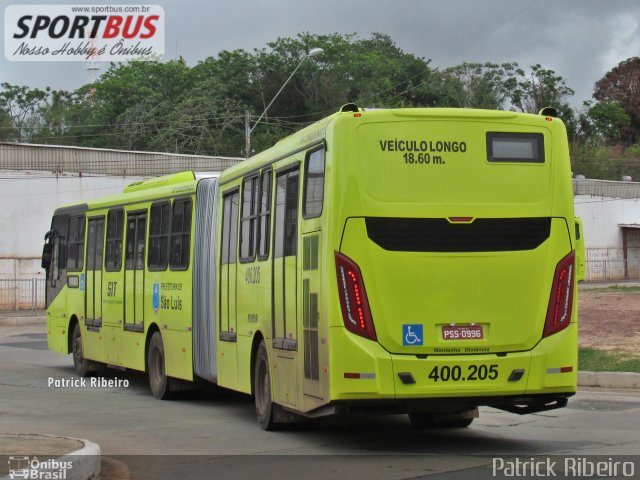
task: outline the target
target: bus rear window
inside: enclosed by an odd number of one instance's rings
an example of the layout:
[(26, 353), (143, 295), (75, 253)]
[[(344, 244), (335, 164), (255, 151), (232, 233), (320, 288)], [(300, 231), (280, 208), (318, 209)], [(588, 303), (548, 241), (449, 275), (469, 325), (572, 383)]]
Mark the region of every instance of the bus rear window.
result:
[(539, 133), (518, 133), (496, 132), (487, 132), (487, 156), (489, 162), (507, 162), (530, 163), (544, 163), (544, 143), (543, 134)]

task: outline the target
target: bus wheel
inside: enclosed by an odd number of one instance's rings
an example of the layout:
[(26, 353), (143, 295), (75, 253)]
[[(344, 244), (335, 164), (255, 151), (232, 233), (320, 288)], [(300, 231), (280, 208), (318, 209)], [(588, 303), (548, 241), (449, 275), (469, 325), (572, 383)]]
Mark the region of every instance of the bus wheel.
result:
[(81, 377), (87, 377), (96, 370), (96, 365), (92, 362), (83, 357), (81, 329), (79, 324), (75, 322), (72, 338), (72, 352), (75, 372)]
[(474, 419), (475, 418), (465, 415), (458, 418), (454, 416), (448, 415), (443, 417), (437, 414), (419, 412), (421, 413), (410, 413), (409, 416), (412, 426), (416, 428), (441, 428), (450, 429), (465, 428), (471, 425)]
[(276, 422), (274, 421), (276, 405), (272, 403), (270, 371), (267, 350), (263, 340), (258, 347), (254, 368), (254, 395), (257, 419), (261, 426), (265, 430), (272, 430), (276, 429)]
[(166, 375), (165, 368), (165, 360), (164, 349), (161, 334), (157, 331), (153, 333), (149, 344), (147, 360), (148, 374), (150, 388), (154, 397), (162, 400), (171, 398), (171, 379)]

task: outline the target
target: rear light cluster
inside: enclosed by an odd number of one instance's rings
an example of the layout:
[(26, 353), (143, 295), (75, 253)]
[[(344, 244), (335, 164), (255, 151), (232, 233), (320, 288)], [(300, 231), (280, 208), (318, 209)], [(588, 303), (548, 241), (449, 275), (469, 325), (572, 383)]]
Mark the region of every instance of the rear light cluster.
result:
[(360, 269), (354, 261), (337, 252), (335, 254), (339, 295), (344, 323), (346, 328), (351, 332), (366, 338), (373, 340), (377, 339)]
[(546, 319), (544, 329), (543, 337), (547, 337), (560, 331), (567, 327), (571, 320), (573, 299), (575, 263), (575, 252), (573, 251), (561, 260), (556, 267)]

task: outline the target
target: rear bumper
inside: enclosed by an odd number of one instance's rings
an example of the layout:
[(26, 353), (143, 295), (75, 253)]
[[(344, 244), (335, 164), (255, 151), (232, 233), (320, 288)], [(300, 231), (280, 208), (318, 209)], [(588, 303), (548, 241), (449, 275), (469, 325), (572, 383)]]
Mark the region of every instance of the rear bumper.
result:
[[(541, 340), (531, 351), (499, 354), (431, 355), (421, 358), (414, 355), (390, 354), (377, 343), (354, 335), (339, 327), (332, 328), (330, 333), (331, 351), (336, 357), (331, 359), (331, 403), (357, 406), (381, 400), (389, 406), (394, 403), (411, 409), (418, 405), (421, 410), (426, 406), (455, 403), (465, 407), (489, 405), (507, 409), (511, 406), (529, 406), (533, 409), (557, 402), (553, 409), (565, 405), (567, 397), (575, 393), (577, 385), (577, 324), (573, 323), (563, 331)], [(491, 369), (498, 374), (486, 375)], [(531, 413), (525, 409), (518, 413)]]
[(574, 393), (558, 393), (552, 394), (497, 396), (444, 397), (432, 398), (369, 400), (344, 400), (331, 402), (331, 414), (347, 413), (352, 414), (396, 414), (420, 412), (443, 413), (457, 413), (472, 410), (480, 406), (487, 406), (518, 414), (530, 414), (565, 407), (569, 398)]

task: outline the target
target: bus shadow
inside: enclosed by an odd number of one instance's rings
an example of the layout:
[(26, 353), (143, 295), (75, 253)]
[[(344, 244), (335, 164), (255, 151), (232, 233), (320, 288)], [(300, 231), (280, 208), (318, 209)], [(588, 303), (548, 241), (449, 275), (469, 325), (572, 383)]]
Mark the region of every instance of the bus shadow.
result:
[[(524, 431), (517, 426), (494, 429), (482, 424), (482, 417), (467, 428), (457, 429), (417, 429), (412, 426), (407, 415), (373, 415), (359, 414), (330, 416), (304, 423), (284, 424), (275, 432), (262, 432), (256, 420), (253, 400), (251, 396), (226, 389), (203, 381), (194, 388), (189, 388), (178, 391), (170, 402), (178, 408), (194, 408), (206, 410), (212, 415), (233, 416), (239, 423), (254, 424), (257, 435), (270, 434), (277, 440), (278, 435), (290, 435), (319, 450), (337, 454), (360, 455), (380, 454), (399, 455), (429, 454), (456, 455), (463, 451), (467, 455), (528, 455), (543, 454), (560, 447), (567, 448), (567, 442), (556, 442), (552, 440), (523, 439)], [(122, 371), (104, 367), (93, 375), (107, 379), (126, 379), (130, 382), (127, 390), (130, 394), (147, 397), (149, 402), (155, 402), (151, 395), (146, 374), (135, 371)], [(74, 376), (73, 367), (51, 367), (62, 376)]]

